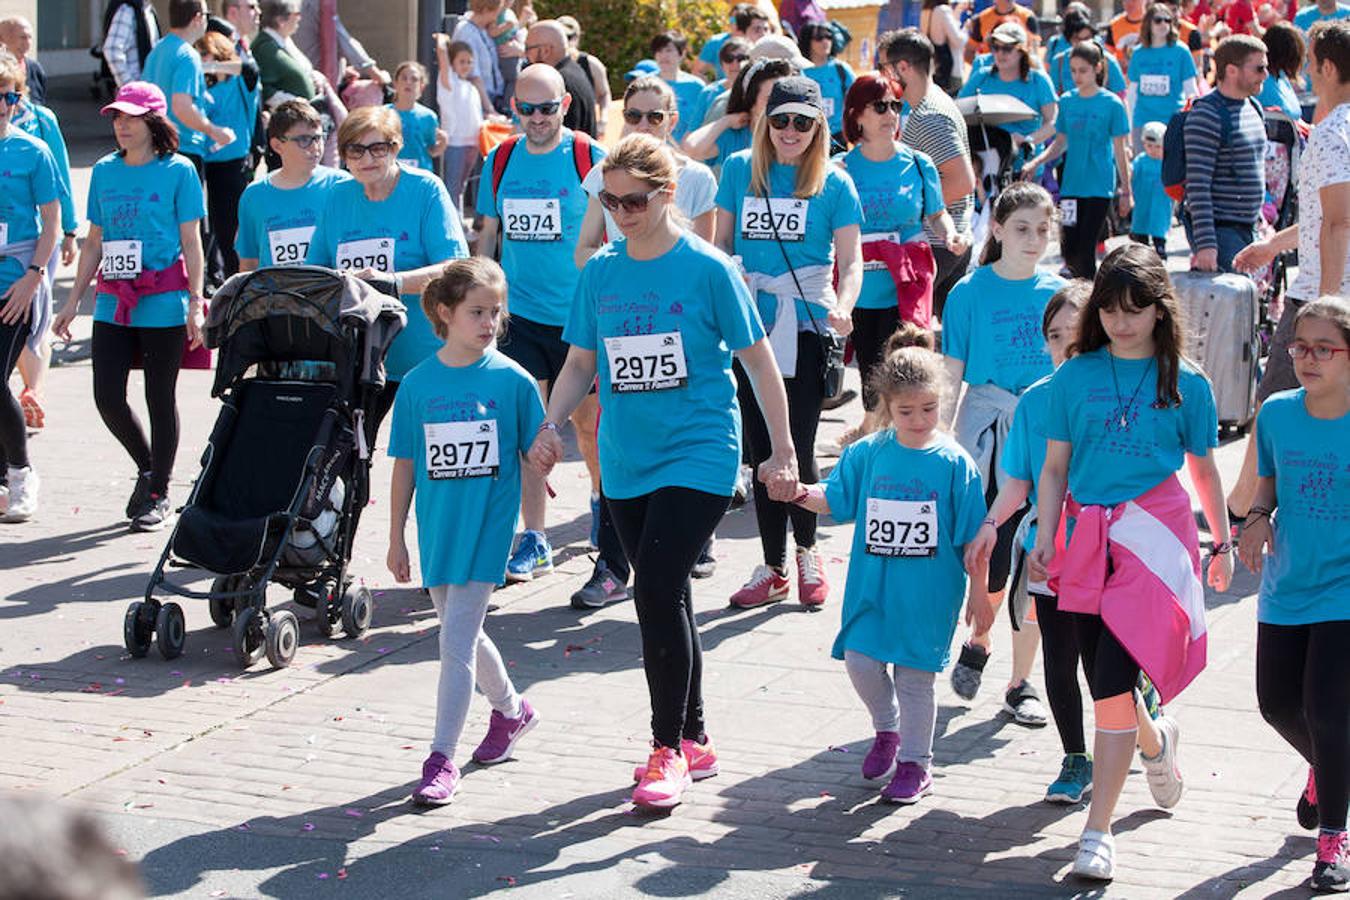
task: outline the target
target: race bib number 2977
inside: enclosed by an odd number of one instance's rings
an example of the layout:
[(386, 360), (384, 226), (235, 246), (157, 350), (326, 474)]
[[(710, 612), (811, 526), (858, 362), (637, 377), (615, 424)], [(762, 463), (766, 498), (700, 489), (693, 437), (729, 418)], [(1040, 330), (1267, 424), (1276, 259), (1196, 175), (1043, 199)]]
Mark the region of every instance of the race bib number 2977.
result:
[(428, 478), (438, 480), (480, 477), (497, 477), (500, 463), (497, 422), (493, 420), (423, 424), (426, 449), (425, 464)]

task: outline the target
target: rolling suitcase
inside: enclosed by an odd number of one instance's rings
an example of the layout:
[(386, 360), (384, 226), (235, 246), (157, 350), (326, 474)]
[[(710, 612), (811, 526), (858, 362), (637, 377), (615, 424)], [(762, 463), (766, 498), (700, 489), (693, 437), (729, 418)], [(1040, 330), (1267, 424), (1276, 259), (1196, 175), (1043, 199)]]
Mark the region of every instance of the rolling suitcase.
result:
[(1234, 429), (1242, 429), (1253, 419), (1258, 371), (1259, 344), (1257, 330), (1259, 315), (1258, 291), (1254, 281), (1242, 274), (1191, 271), (1171, 274), (1183, 316), (1186, 338), (1186, 355), (1201, 367), (1212, 383), (1220, 425)]

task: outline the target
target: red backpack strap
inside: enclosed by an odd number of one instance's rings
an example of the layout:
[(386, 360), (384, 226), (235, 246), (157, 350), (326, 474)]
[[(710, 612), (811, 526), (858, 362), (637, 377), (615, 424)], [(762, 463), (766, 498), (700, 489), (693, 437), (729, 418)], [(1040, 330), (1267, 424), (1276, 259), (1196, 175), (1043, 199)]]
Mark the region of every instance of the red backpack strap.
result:
[(588, 134), (580, 130), (573, 130), (574, 143), (573, 154), (575, 167), (580, 181), (584, 181), (593, 167), (593, 147), (594, 143)]
[(494, 203), (497, 202), (500, 185), (503, 179), (506, 168), (513, 151), (521, 138), (521, 134), (515, 134), (507, 138), (496, 148), (491, 173), (491, 180)]

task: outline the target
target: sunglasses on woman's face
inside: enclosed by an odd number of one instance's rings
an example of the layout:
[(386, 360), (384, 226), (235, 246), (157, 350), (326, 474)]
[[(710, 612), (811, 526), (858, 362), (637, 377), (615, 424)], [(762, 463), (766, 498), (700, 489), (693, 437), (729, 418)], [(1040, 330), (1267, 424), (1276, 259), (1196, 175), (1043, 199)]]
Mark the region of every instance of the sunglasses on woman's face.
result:
[(749, 56), (744, 54), (735, 54), (723, 60), (724, 63), (737, 64), (743, 64), (749, 60)]
[(8, 106), (12, 107), (18, 104), (22, 97), (20, 93), (13, 91), (7, 91), (9, 92), (0, 93), (0, 100), (3, 100)]
[(870, 103), (869, 105), (872, 110), (879, 115), (884, 115), (889, 111), (898, 115), (902, 113), (904, 102), (901, 100), (878, 100)]
[(358, 160), (362, 158), (368, 153), (375, 159), (384, 159), (393, 151), (394, 143), (386, 141), (381, 141), (366, 145), (357, 143), (346, 144), (341, 148), (343, 157), (349, 160)]
[[(303, 150), (308, 150), (325, 140), (323, 134), (303, 134), (294, 136), (282, 136), (277, 139), (284, 143), (293, 143)], [(360, 145), (347, 145), (353, 147)]]
[(656, 110), (644, 111), (635, 109), (625, 108), (622, 114), (625, 121), (631, 125), (638, 125), (645, 116), (649, 124), (656, 126), (660, 126), (668, 114), (662, 110)]
[(807, 133), (816, 125), (815, 117), (799, 114), (790, 114), (785, 113), (768, 116), (768, 122), (771, 128), (780, 131), (785, 130), (790, 126), (799, 133)]
[(646, 210), (650, 201), (663, 191), (665, 187), (658, 187), (647, 193), (633, 193), (620, 196), (603, 190), (598, 195), (598, 200), (604, 208), (612, 212), (617, 211), (621, 206), (625, 212), (638, 213)]

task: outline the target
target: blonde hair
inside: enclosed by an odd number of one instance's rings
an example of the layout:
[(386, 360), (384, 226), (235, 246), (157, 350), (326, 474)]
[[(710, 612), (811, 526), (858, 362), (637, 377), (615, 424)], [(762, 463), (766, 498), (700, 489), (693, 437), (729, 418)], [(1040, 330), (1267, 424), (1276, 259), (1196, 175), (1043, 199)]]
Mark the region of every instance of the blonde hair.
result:
[(352, 143), (356, 143), (362, 134), (369, 130), (375, 130), (386, 140), (402, 147), (403, 141), (401, 121), (397, 111), (385, 106), (370, 106), (359, 108), (351, 112), (338, 129), (336, 142), (340, 152), (343, 147)]
[[(816, 115), (817, 124), (812, 140), (803, 153), (800, 162), (796, 167), (796, 174), (793, 196), (802, 199), (813, 197), (823, 191), (830, 164), (830, 134), (823, 112)], [(777, 161), (777, 154), (769, 134), (768, 115), (767, 109), (755, 125), (752, 142), (750, 190), (754, 195), (765, 197), (769, 196), (769, 174), (772, 164)]]
[(421, 300), (422, 308), (437, 337), (443, 340), (447, 337), (448, 328), (436, 312), (437, 308), (444, 307), (452, 311), (463, 302), (472, 288), (481, 287), (492, 291), (501, 302), (503, 311), (502, 330), (503, 335), (507, 318), (507, 283), (503, 270), (497, 262), (485, 257), (458, 258), (446, 264), (441, 273), (431, 280), (424, 289)]
[(673, 151), (666, 145), (650, 135), (635, 133), (622, 138), (612, 152), (601, 163), (602, 173), (621, 171), (656, 188), (675, 184), (678, 176), (678, 165)]
[(913, 323), (901, 324), (888, 340), (881, 361), (872, 372), (869, 388), (884, 402), (906, 391), (928, 391), (941, 399), (947, 387), (942, 356), (934, 351), (935, 342), (933, 334)]

